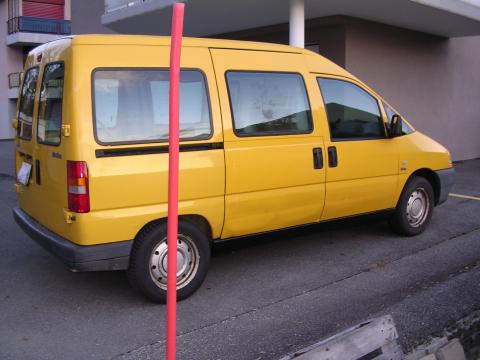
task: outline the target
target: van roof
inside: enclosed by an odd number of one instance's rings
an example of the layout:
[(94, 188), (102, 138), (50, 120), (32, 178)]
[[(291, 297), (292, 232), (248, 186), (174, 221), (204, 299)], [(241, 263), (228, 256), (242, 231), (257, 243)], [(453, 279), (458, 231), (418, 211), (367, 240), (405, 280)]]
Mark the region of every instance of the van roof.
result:
[[(182, 42), (182, 46), (191, 47), (204, 47), (255, 50), (283, 52), (296, 53), (304, 53), (306, 50), (285, 45), (260, 42), (256, 42), (232, 40), (215, 39), (207, 38), (199, 38), (183, 37)], [(170, 36), (127, 35), (114, 35), (78, 35), (70, 36), (73, 45), (149, 45), (166, 46), (170, 45)]]
[[(356, 77), (349, 73), (344, 69), (323, 56), (308, 50), (287, 45), (259, 42), (205, 38), (200, 38), (184, 37), (182, 40), (182, 46), (187, 47), (197, 47), (262, 51), (301, 54), (305, 55), (306, 63), (311, 72), (333, 74), (356, 79)], [(80, 45), (125, 45), (166, 46), (170, 46), (170, 36), (128, 35), (112, 34), (108, 35), (90, 34), (88, 35), (75, 35), (63, 37), (44, 44), (30, 51), (31, 55), (51, 49), (59, 47), (66, 47)]]

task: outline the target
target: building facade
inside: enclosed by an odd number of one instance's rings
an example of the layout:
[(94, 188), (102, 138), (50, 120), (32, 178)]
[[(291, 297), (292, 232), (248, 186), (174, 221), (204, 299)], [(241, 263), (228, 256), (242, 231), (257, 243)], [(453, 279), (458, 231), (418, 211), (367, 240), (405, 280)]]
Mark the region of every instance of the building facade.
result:
[(70, 0), (0, 0), (0, 18), (3, 24), (3, 32), (0, 38), (0, 139), (10, 139), (14, 136), (11, 126), (11, 121), (15, 115), (16, 105), (23, 68), (24, 61), (30, 49), (34, 47), (62, 36), (71, 34), (70, 22), (71, 14)]

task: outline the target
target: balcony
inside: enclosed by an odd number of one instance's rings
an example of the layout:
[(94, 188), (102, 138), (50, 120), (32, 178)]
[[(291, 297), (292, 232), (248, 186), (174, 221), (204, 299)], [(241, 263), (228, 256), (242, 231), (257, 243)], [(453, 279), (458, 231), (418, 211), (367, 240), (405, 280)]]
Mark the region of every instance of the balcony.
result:
[(8, 92), (8, 98), (11, 99), (17, 99), (18, 97), (19, 88), (21, 84), (22, 79), (22, 75), (21, 71), (16, 73), (10, 73), (8, 76), (8, 83), (9, 87)]
[(69, 20), (52, 19), (20, 16), (8, 20), (7, 23), (8, 32), (7, 41), (7, 45), (38, 45), (66, 35), (71, 35), (71, 25)]

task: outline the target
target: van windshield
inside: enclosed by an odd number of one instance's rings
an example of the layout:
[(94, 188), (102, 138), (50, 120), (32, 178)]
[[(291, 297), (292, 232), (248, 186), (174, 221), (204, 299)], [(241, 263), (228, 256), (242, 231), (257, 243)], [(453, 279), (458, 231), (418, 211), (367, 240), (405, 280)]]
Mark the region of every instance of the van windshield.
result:
[[(169, 70), (131, 69), (107, 69), (94, 71), (94, 120), (96, 139), (100, 144), (112, 144), (154, 142), (167, 141), (169, 133)], [(199, 70), (182, 70), (181, 74), (180, 87), (180, 138), (184, 140), (197, 140), (209, 138), (212, 132), (209, 106), (204, 76)]]

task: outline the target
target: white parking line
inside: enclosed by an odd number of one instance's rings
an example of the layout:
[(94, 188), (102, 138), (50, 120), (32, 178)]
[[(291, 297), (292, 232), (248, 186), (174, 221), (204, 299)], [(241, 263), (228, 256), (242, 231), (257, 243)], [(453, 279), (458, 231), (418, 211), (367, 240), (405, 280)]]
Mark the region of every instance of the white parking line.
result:
[(450, 193), (449, 196), (459, 198), (474, 200), (480, 201), (480, 197), (476, 197), (467, 195), (458, 194)]

